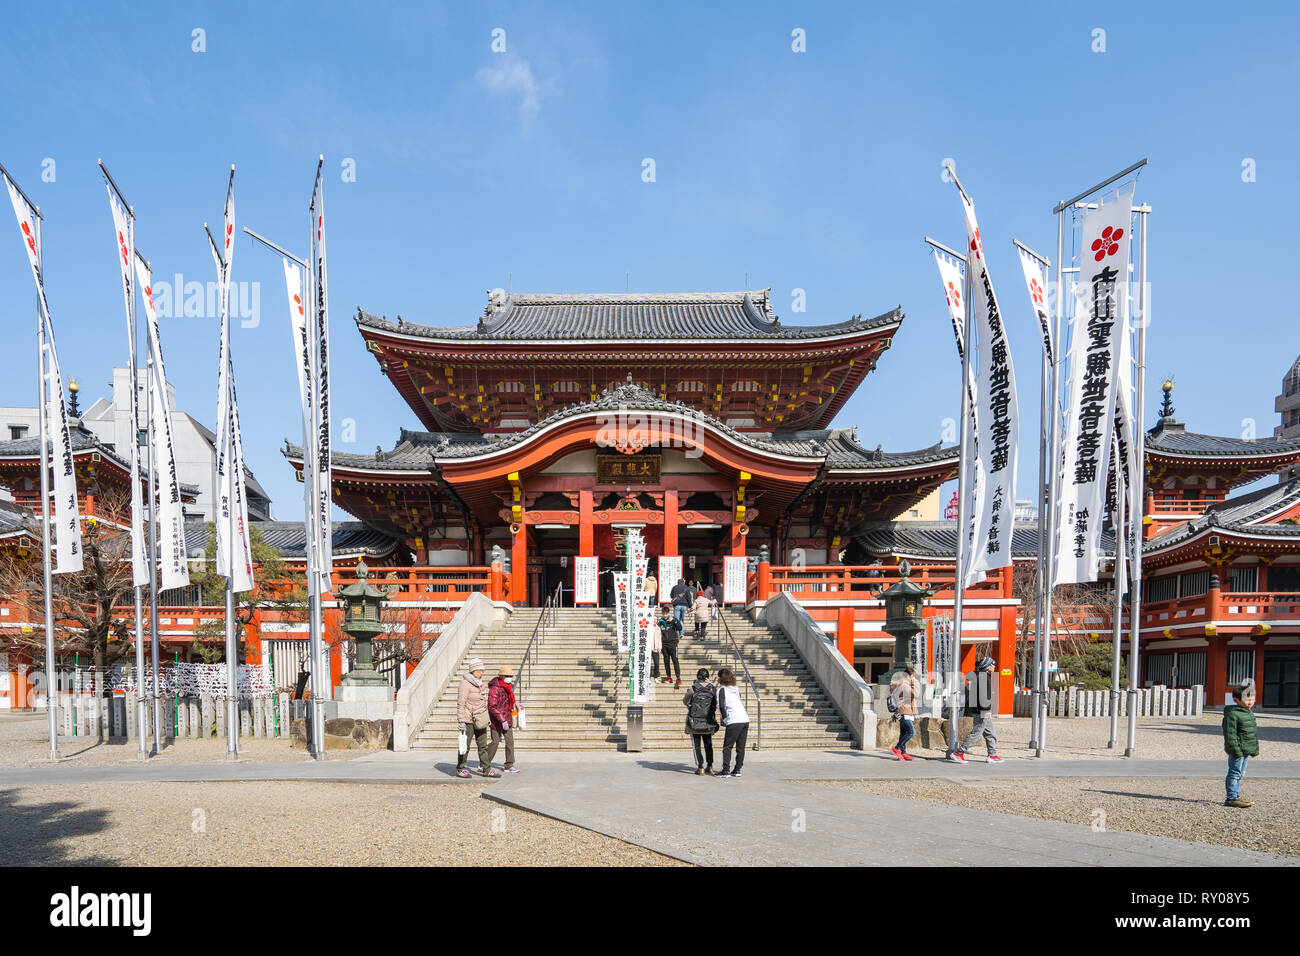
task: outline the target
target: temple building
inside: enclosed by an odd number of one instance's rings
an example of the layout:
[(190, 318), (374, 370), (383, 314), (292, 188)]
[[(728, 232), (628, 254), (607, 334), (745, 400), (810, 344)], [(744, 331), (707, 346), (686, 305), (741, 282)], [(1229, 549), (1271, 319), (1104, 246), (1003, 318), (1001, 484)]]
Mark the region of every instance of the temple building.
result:
[[(570, 556), (596, 556), (612, 566), (627, 528), (642, 527), (651, 555), (682, 555), (688, 577), (706, 584), (720, 580), (722, 556), (770, 554), (773, 563), (851, 563), (861, 555), (849, 532), (869, 520), (890, 520), (914, 509), (956, 474), (957, 450), (937, 446), (900, 453), (867, 448), (852, 428), (832, 428), (832, 419), (886, 352), (904, 317), (900, 310), (828, 325), (782, 325), (765, 291), (721, 293), (574, 295), (493, 294), (477, 324), (446, 327), (387, 320), (359, 310), (355, 321), (368, 349), (425, 430), (402, 430), (391, 450), (333, 456), (333, 501), (346, 512), (401, 541), (413, 565), (483, 566), (497, 547), (510, 565), (510, 601), (533, 606), (573, 577)], [(286, 446), (285, 456), (300, 470), (302, 449)]]

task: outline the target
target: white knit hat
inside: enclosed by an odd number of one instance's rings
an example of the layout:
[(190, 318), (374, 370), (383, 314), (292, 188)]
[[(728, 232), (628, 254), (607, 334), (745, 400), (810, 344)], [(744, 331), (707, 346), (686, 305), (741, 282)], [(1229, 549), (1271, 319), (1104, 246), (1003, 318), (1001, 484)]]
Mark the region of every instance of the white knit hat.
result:
[(486, 670), (486, 666), (482, 660), (477, 658), (471, 658), (467, 664), (467, 671), (471, 673), (477, 670)]

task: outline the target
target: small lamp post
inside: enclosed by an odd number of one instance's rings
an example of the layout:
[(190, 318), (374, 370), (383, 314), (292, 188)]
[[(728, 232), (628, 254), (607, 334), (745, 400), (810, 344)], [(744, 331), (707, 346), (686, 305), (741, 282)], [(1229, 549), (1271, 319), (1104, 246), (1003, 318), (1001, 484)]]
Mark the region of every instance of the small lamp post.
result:
[[(911, 639), (925, 628), (922, 613), (925, 599), (934, 595), (933, 589), (913, 583), (910, 579), (910, 564), (905, 559), (899, 566), (900, 579), (892, 586), (878, 593), (878, 597), (884, 600), (886, 609), (886, 619), (883, 630), (895, 638), (894, 651), (890, 674), (900, 671), (909, 664)], [(925, 671), (926, 661), (910, 662), (919, 671)]]
[(357, 687), (388, 687), (388, 680), (374, 669), (372, 642), (374, 637), (385, 632), (379, 614), (387, 599), (387, 594), (369, 583), (368, 578), (369, 570), (364, 561), (359, 561), (356, 568), (357, 581), (337, 590), (337, 597), (343, 602), (345, 614), (342, 628), (356, 643), (356, 665), (342, 680), (342, 685)]

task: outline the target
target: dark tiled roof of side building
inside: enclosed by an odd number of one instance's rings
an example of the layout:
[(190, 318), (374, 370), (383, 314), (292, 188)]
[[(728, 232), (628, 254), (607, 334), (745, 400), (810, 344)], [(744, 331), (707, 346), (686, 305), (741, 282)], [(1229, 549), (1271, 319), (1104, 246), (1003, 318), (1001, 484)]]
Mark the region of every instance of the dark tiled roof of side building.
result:
[(1289, 439), (1269, 437), (1250, 439), (1210, 435), (1186, 431), (1185, 425), (1166, 418), (1159, 421), (1147, 434), (1145, 447), (1148, 453), (1152, 452), (1195, 457), (1248, 457), (1293, 454), (1300, 456), (1300, 439)]
[[(340, 559), (386, 557), (396, 550), (398, 542), (393, 538), (359, 521), (333, 522), (332, 550), (335, 557)], [(250, 521), (250, 527), (257, 529), (266, 543), (287, 560), (304, 560), (306, 553), (306, 534), (303, 522), (279, 521)], [(189, 557), (202, 556), (206, 547), (210, 533), (209, 523), (204, 522), (192, 522), (186, 525), (186, 550)]]

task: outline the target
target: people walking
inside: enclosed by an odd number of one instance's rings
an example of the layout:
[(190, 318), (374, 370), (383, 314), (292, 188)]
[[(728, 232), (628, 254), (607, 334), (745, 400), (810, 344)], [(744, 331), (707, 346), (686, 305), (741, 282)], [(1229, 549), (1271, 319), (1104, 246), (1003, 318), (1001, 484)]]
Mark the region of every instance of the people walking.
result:
[(900, 725), (900, 732), (898, 741), (891, 751), (898, 760), (913, 761), (914, 757), (906, 752), (906, 746), (915, 733), (913, 718), (918, 712), (917, 704), (920, 696), (920, 686), (912, 666), (907, 666), (890, 682), (889, 695), (892, 710)]
[(669, 596), (672, 606), (672, 612), (679, 624), (684, 624), (685, 613), (692, 603), (694, 594), (683, 578), (679, 578), (677, 584), (672, 587)]
[(712, 618), (714, 603), (711, 598), (705, 592), (700, 591), (694, 601), (692, 609), (694, 621), (694, 632), (697, 637), (702, 639), (705, 637), (708, 624)]
[(1225, 751), (1228, 756), (1228, 772), (1225, 779), (1226, 793), (1225, 807), (1248, 808), (1254, 805), (1253, 801), (1243, 799), (1240, 795), (1241, 784), (1249, 758), (1259, 755), (1256, 719), (1252, 709), (1256, 702), (1255, 682), (1249, 679), (1232, 690), (1234, 703), (1224, 708), (1222, 724)]
[(491, 740), (488, 750), (489, 766), (496, 754), (503, 739), (505, 744), (505, 755), (504, 772), (517, 773), (518, 769), (515, 765), (515, 753), (514, 730), (517, 718), (517, 704), (513, 689), (514, 669), (507, 665), (501, 667), (497, 676), (490, 682), (488, 690), (488, 705)]
[(668, 604), (662, 606), (660, 618), (657, 622), (663, 667), (663, 683), (672, 684), (674, 667), (676, 671), (676, 686), (681, 687), (681, 671), (678, 656), (678, 646), (682, 633), (682, 625)]
[(653, 573), (648, 573), (643, 582), (643, 589), (646, 594), (651, 605), (655, 602), (658, 585), (657, 579)]
[(974, 717), (973, 729), (961, 742), (956, 750), (948, 750), (946, 760), (957, 763), (966, 763), (965, 755), (982, 734), (984, 738), (988, 763), (1001, 763), (1004, 759), (996, 754), (997, 740), (992, 714), (995, 704), (995, 687), (994, 680), (996, 664), (992, 658), (982, 657), (976, 663), (975, 672), (967, 688), (967, 704)]
[[(745, 754), (750, 720), (741, 697), (734, 672), (728, 668), (723, 668), (718, 673), (719, 685), (717, 692), (717, 710), (724, 728), (724, 737), (721, 772), (718, 776), (722, 778), (741, 776)], [(730, 769), (733, 747), (735, 751), (734, 769)]]
[(713, 736), (719, 728), (716, 716), (718, 704), (713, 685), (708, 681), (709, 671), (705, 668), (699, 668), (695, 681), (682, 699), (687, 708), (685, 731), (691, 737), (696, 766), (695, 775), (713, 775)]
[(491, 769), (491, 757), (489, 753), (489, 733), (490, 721), (487, 697), (482, 679), (486, 668), (482, 660), (473, 657), (467, 664), (467, 670), (458, 688), (457, 703), (457, 717), (459, 725), (458, 757), (456, 771), (458, 777), (467, 778), (471, 776), (466, 766), (468, 755), (470, 737), (474, 740), (478, 753), (480, 772), (486, 777), (497, 777), (501, 775)]

